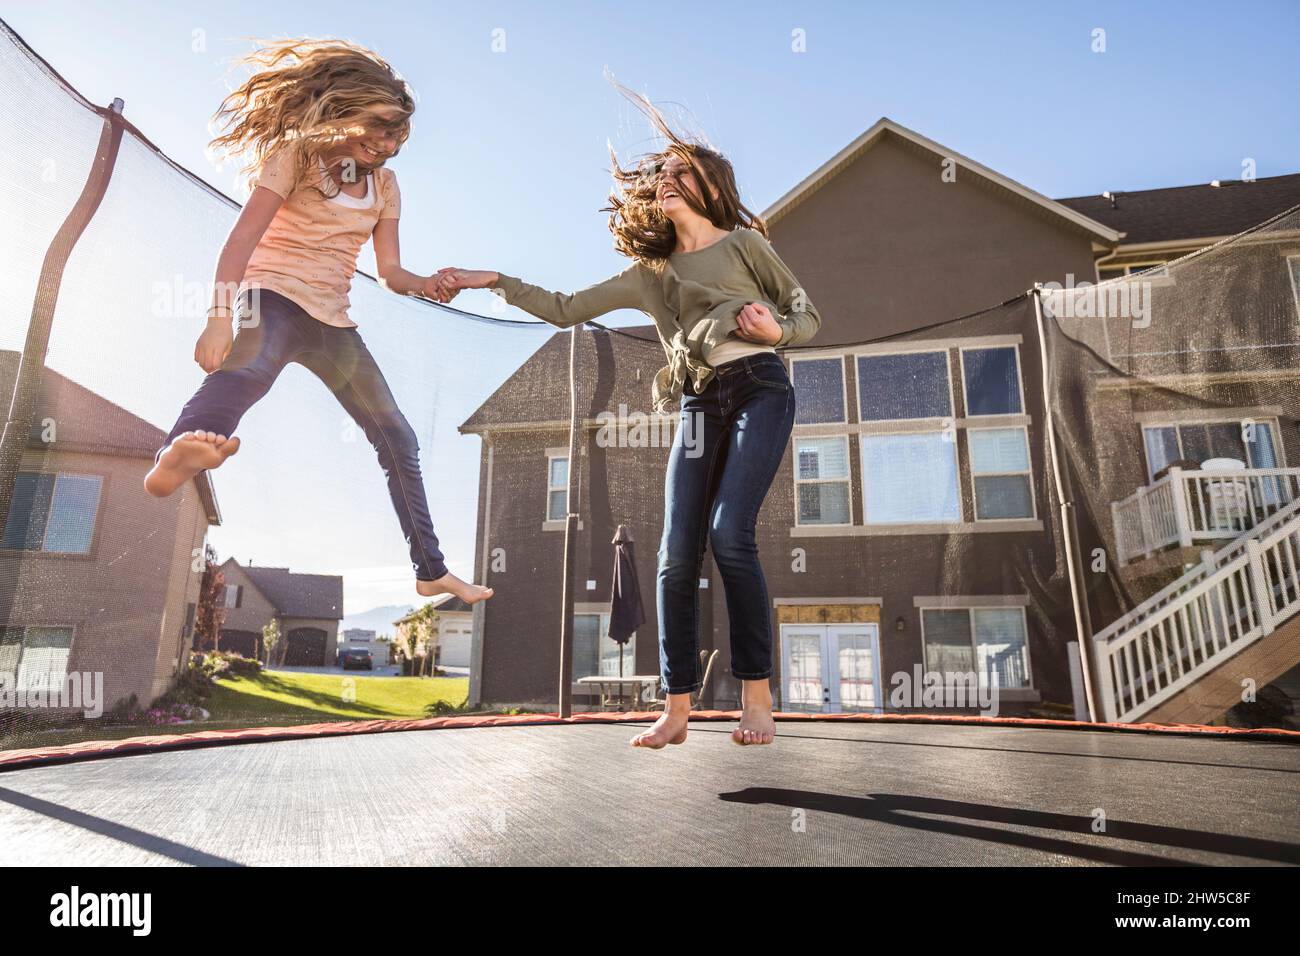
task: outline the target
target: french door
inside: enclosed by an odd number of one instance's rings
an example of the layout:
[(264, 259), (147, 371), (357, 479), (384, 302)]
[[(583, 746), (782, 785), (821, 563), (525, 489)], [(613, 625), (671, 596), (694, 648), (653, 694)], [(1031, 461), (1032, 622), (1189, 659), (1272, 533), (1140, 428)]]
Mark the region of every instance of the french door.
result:
[(877, 624), (838, 624), (824, 625), (782, 624), (781, 631), (783, 670), (783, 707), (788, 710), (823, 713), (878, 711), (883, 710), (883, 692), (880, 678), (879, 629)]

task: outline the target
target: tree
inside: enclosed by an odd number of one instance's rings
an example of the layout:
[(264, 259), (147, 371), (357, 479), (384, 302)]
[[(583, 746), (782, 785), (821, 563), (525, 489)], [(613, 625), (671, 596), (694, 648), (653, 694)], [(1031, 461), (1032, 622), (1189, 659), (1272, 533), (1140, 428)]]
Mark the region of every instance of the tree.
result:
[(194, 647), (201, 650), (219, 650), (220, 631), (226, 621), (227, 611), (224, 605), (225, 585), (224, 575), (217, 563), (217, 554), (211, 545), (205, 545), (205, 565), (200, 584), (200, 592), (196, 612), (194, 634)]
[(432, 662), (436, 644), (437, 622), (441, 619), (432, 603), (428, 603), (407, 617), (398, 627), (394, 642), (398, 647), (414, 664), (419, 656), (419, 649), (422, 644), (425, 649), (424, 657), (420, 664), (419, 673), (412, 676), (427, 676), (433, 672)]
[(262, 628), (263, 648), (264, 663), (269, 667), (272, 663), (274, 654), (281, 640), (281, 633), (278, 619), (274, 618)]

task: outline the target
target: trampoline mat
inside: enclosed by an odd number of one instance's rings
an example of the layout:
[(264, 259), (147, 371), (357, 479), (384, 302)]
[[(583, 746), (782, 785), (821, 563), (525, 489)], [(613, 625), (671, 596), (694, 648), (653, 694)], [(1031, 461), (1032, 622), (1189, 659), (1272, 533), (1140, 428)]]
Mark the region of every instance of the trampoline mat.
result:
[(1300, 747), (1246, 740), (934, 724), (783, 723), (772, 747), (738, 747), (729, 740), (733, 722), (692, 723), (688, 743), (656, 752), (627, 746), (636, 725), (598, 724), (492, 727), (317, 738), (152, 753), (14, 770), (0, 775), (0, 857), (12, 865), (603, 865), (1021, 865), (1300, 864)]

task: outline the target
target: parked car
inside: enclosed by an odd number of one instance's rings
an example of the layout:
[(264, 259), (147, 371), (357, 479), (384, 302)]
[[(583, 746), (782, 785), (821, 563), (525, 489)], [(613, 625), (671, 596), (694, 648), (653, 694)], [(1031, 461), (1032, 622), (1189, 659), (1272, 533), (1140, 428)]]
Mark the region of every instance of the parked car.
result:
[(370, 650), (363, 648), (345, 648), (340, 653), (339, 659), (342, 670), (357, 669), (374, 670), (373, 656)]

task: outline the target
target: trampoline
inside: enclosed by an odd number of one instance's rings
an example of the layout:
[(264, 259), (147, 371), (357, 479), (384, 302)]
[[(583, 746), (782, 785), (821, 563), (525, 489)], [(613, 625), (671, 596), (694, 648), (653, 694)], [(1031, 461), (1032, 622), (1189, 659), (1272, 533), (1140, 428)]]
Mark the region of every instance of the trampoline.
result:
[[(1296, 799), (1300, 754), (1293, 738), (1249, 739), (1251, 735), (1123, 732), (1086, 727), (863, 719), (783, 720), (773, 747), (737, 747), (729, 740), (734, 721), (718, 713), (692, 723), (687, 744), (652, 753), (627, 746), (639, 714), (561, 721), (535, 717), (496, 726), (447, 723), (441, 729), (323, 736), (159, 750), (51, 765), (14, 766), (0, 775), (0, 826), (8, 864), (145, 865), (879, 865), (900, 866), (1283, 865), (1300, 863), (1300, 821)], [(1105, 815), (1105, 832), (1094, 832), (1099, 814)]]

